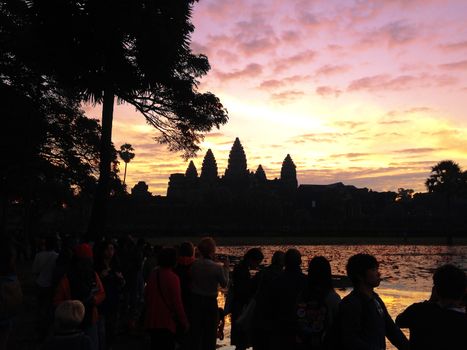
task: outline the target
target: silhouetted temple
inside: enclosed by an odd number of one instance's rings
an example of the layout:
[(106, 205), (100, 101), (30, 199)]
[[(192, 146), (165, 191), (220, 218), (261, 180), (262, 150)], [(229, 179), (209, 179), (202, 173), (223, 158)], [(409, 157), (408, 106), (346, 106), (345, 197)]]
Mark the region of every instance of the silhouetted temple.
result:
[(217, 191), (219, 196), (227, 200), (233, 198), (244, 195), (247, 192), (259, 188), (266, 189), (279, 195), (288, 193), (290, 195), (295, 193), (298, 184), (297, 180), (296, 167), (290, 155), (288, 153), (283, 162), (280, 179), (268, 180), (263, 168), (260, 164), (255, 172), (250, 172), (247, 167), (247, 158), (244, 150), (239, 138), (236, 138), (230, 151), (229, 155), (228, 164), (223, 177), (218, 176), (217, 164), (213, 153), (210, 149), (207, 151), (202, 163), (201, 176), (198, 178), (196, 167), (191, 160), (184, 175), (180, 173), (170, 175), (170, 179), (167, 194), (168, 199), (179, 200), (193, 200), (195, 197), (204, 198), (207, 190), (209, 192)]

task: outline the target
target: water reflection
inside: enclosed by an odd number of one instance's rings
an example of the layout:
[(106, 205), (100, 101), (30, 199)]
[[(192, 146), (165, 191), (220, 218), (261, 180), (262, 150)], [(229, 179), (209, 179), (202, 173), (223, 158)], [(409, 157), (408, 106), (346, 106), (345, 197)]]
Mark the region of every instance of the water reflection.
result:
[[(467, 271), (467, 246), (398, 246), (394, 245), (388, 246), (373, 245), (345, 246), (332, 246), (320, 245), (318, 246), (262, 246), (265, 257), (264, 265), (268, 265), (274, 251), (279, 250), (285, 251), (289, 248), (296, 248), (300, 250), (303, 256), (302, 268), (305, 272), (309, 261), (315, 255), (323, 255), (330, 261), (333, 274), (338, 275), (346, 275), (345, 266), (349, 257), (357, 253), (366, 253), (374, 255), (380, 263), (380, 269), (383, 280), (377, 292), (385, 303), (390, 314), (394, 318), (408, 306), (412, 303), (428, 299), (431, 292), (433, 271), (442, 264), (452, 263)], [(219, 253), (241, 257), (252, 246), (225, 246), (218, 249)], [(228, 346), (230, 333), (230, 319), (226, 319), (225, 332), (226, 339), (220, 343), (222, 350), (234, 349)], [(341, 297), (349, 293), (350, 289), (337, 290)], [(224, 302), (224, 295), (220, 293), (218, 299), (221, 306)], [(396, 349), (388, 344), (387, 349)]]

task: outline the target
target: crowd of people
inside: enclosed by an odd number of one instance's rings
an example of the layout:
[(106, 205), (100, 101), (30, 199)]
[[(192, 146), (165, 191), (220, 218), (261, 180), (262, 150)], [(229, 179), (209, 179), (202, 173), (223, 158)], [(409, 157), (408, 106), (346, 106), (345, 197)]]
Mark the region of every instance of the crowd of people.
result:
[[(261, 248), (249, 248), (231, 272), (229, 258), (216, 255), (216, 243), (211, 237), (204, 238), (195, 246), (190, 242), (184, 242), (176, 247), (153, 246), (144, 240), (128, 236), (117, 240), (103, 240), (90, 245), (67, 237), (58, 245), (55, 237), (41, 240), (32, 266), (37, 302), (37, 333), (42, 350), (64, 349), (97, 350), (113, 349), (118, 334), (143, 329), (150, 335), (150, 349), (214, 350), (218, 339), (224, 339), (225, 316), (231, 315), (231, 344), (238, 350), (284, 350), (327, 349), (384, 350), (387, 338), (397, 349), (425, 350), (430, 349), (467, 350), (466, 276), (464, 271), (453, 265), (443, 265), (434, 272), (432, 294), (430, 300), (411, 305), (393, 320), (383, 301), (374, 290), (381, 282), (378, 262), (373, 255), (357, 254), (348, 259), (346, 270), (354, 289), (341, 300), (334, 288), (330, 263), (324, 256), (314, 256), (309, 262), (307, 274), (302, 273), (302, 257), (299, 250), (275, 251), (269, 266), (261, 267), (264, 257)], [(9, 334), (22, 301), (21, 287), (15, 270), (15, 252), (10, 244), (0, 244), (0, 350), (6, 349)], [(227, 291), (223, 308), (218, 307), (219, 288)], [(407, 328), (411, 331), (409, 340), (399, 328)]]

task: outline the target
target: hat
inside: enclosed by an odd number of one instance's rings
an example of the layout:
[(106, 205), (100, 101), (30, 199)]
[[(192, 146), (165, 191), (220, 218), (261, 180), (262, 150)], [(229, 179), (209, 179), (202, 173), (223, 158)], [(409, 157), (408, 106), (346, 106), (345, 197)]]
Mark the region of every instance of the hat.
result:
[(79, 258), (91, 258), (93, 257), (93, 253), (92, 248), (89, 244), (85, 243), (83, 243), (76, 246), (75, 245), (74, 252), (75, 256)]

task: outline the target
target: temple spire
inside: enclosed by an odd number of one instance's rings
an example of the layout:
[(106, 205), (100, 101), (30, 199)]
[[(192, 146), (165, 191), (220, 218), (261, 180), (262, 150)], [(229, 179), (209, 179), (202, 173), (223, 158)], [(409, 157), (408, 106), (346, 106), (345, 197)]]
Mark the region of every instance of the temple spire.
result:
[(296, 167), (290, 155), (288, 153), (282, 164), (280, 181), (286, 186), (286, 187), (292, 189), (296, 189), (298, 185), (296, 170)]
[(234, 142), (229, 154), (228, 164), (227, 168), (225, 172), (225, 178), (229, 180), (235, 180), (242, 179), (248, 175), (247, 165), (247, 161), (245, 153), (240, 141), (238, 137), (237, 137)]
[(216, 181), (218, 176), (218, 172), (217, 165), (214, 155), (211, 150), (212, 149), (208, 149), (202, 163), (201, 175), (200, 177), (202, 181), (211, 182)]
[(187, 178), (194, 179), (198, 177), (198, 173), (196, 168), (192, 160), (191, 160), (189, 164), (185, 173), (185, 177)]
[(264, 170), (261, 164), (260, 164), (257, 169), (255, 173), (255, 177), (258, 182), (263, 183), (267, 181), (267, 178)]

